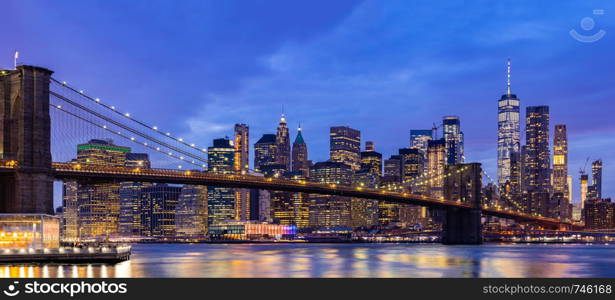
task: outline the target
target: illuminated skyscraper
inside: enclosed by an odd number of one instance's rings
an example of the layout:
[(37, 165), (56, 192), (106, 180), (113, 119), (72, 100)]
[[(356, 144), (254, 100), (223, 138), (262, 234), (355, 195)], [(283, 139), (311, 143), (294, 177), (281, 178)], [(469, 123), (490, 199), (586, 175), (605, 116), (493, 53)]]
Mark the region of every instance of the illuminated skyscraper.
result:
[(304, 140), (302, 133), (301, 126), (298, 129), (297, 135), (293, 143), (292, 148), (292, 171), (295, 173), (299, 172), (305, 177), (309, 176), (309, 166), (307, 145)]
[(360, 131), (346, 126), (330, 127), (330, 161), (343, 163), (351, 167), (352, 171), (360, 170)]
[(547, 193), (551, 192), (551, 171), (549, 141), (549, 106), (529, 106), (526, 110), (526, 135), (525, 156), (524, 164), (525, 170), (524, 174), (526, 183), (525, 187), (529, 193), (538, 192), (543, 193)]
[[(310, 208), (309, 212), (310, 226), (315, 228), (332, 227), (351, 227), (351, 207), (349, 197), (311, 194), (310, 197)], [(338, 185), (351, 185), (353, 170), (346, 164), (339, 162), (326, 161), (317, 163), (310, 169), (311, 179), (313, 182)]]
[(398, 155), (391, 155), (390, 158), (385, 160), (384, 163), (384, 177), (386, 177), (388, 181), (394, 182), (398, 182), (401, 181), (401, 157)]
[(206, 186), (183, 185), (178, 199), (175, 218), (175, 223), (177, 235), (191, 237), (203, 237), (207, 232), (207, 198), (208, 190)]
[(464, 136), (461, 130), (460, 125), (460, 121), (459, 117), (455, 116), (447, 116), (443, 118), (443, 128), (445, 144), (446, 154), (446, 162), (450, 165), (455, 164), (459, 164), (464, 162)]
[(425, 155), (426, 151), (427, 153), (428, 141), (429, 141), (433, 139), (433, 131), (430, 129), (427, 129), (423, 130), (410, 130), (410, 148), (418, 149)]
[(581, 202), (581, 209), (584, 209), (585, 207), (585, 202), (587, 201), (588, 189), (588, 176), (586, 173), (582, 172), (581, 171), (580, 178), (580, 182)]
[(444, 181), (443, 179), (444, 169), (446, 162), (445, 139), (440, 139), (436, 140), (429, 141), (428, 145), (427, 154), (427, 165), (428, 163), (427, 172), (427, 179), (429, 179), (428, 188), (430, 196), (437, 198), (443, 197), (443, 188)]
[(555, 125), (553, 151), (553, 192), (562, 194), (564, 198), (570, 201), (568, 182), (568, 153), (566, 125), (561, 124), (559, 125)]
[(424, 166), (424, 156), (422, 152), (418, 149), (414, 148), (403, 148), (399, 150), (399, 155), (401, 159), (401, 172), (402, 182), (408, 182), (415, 178), (419, 177), (423, 174)]
[(151, 186), (142, 188), (140, 192), (141, 199), (140, 204), (142, 236), (151, 237), (174, 237), (176, 233), (176, 228), (175, 223), (177, 202), (182, 188), (175, 186), (170, 186), (166, 184), (158, 184)]
[(278, 164), (283, 165), (286, 171), (291, 171), (291, 148), (289, 131), (284, 114), (282, 114), (279, 124), (277, 128), (276, 138), (277, 156), (276, 156)]
[[(67, 211), (77, 207), (77, 220), (70, 223), (77, 225), (77, 234), (79, 238), (102, 237), (116, 236), (119, 232), (120, 198), (120, 183), (97, 183), (95, 184), (79, 185), (77, 188), (77, 198), (70, 197), (66, 200), (77, 200), (76, 205), (69, 205)], [(77, 159), (75, 163), (106, 166), (115, 166), (122, 167), (126, 165), (126, 154), (130, 152), (130, 148), (114, 145), (111, 140), (100, 140), (94, 139), (86, 143), (77, 146)], [(66, 191), (70, 191), (70, 188), (65, 188)]]
[[(233, 169), (236, 174), (246, 174), (249, 169), (249, 127), (245, 124), (235, 124), (234, 145), (235, 148)], [(235, 220), (250, 220), (250, 194), (249, 189), (235, 189), (235, 199), (236, 203), (235, 208)]]
[(592, 164), (592, 177), (593, 195), (594, 193), (593, 198), (598, 200), (602, 199), (602, 160), (598, 159), (599, 160), (595, 160)]
[(375, 147), (373, 142), (369, 141), (366, 144), (366, 151), (360, 152), (361, 164), (360, 170), (373, 174), (375, 174), (379, 177), (382, 176), (382, 154), (375, 151)]
[[(233, 189), (220, 187), (208, 187), (208, 193), (207, 197), (208, 205), (208, 225), (215, 224), (223, 221), (235, 219), (235, 194)], [(208, 148), (208, 160), (209, 172), (224, 174), (234, 174), (234, 159), (235, 149), (233, 143), (227, 138), (222, 139), (214, 139), (213, 146)]]
[[(121, 236), (132, 237), (136, 237), (140, 236), (143, 230), (141, 222), (142, 213), (141, 210), (141, 199), (140, 195), (141, 189), (152, 185), (151, 183), (137, 182), (122, 182), (119, 189), (120, 203), (119, 228), (119, 232)], [(149, 156), (145, 153), (126, 153), (126, 159), (125, 164), (127, 167), (144, 168), (150, 168), (150, 163)]]
[(507, 89), (505, 93), (498, 102), (498, 123), (497, 170), (498, 182), (501, 187), (508, 182), (518, 181), (520, 180), (511, 178), (511, 174), (513, 166), (511, 160), (519, 162), (522, 160), (511, 158), (512, 156), (520, 154), (520, 101), (515, 94), (511, 94), (510, 69), (510, 60), (507, 61)]
[(272, 134), (263, 134), (263, 136), (255, 143), (254, 148), (255, 153), (254, 162), (254, 169), (258, 172), (262, 173), (262, 168), (268, 165), (277, 164), (277, 154), (276, 135)]

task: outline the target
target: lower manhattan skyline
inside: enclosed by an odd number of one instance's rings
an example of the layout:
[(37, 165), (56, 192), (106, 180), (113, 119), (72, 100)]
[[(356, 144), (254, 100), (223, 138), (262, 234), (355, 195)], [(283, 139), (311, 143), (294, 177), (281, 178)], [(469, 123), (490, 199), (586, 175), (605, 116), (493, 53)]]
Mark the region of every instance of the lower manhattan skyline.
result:
[[(613, 277), (615, 233), (615, 155), (615, 124), (611, 119), (615, 94), (615, 62), (612, 58), (615, 2), (574, 0), (563, 4), (522, 1), (384, 1), (362, 0), (318, 1), (113, 0), (43, 2), (7, 0), (0, 2), (0, 26), (7, 34), (0, 35), (0, 278), (262, 278), (380, 277), (399, 278), (471, 277), (476, 278)], [(540, 285), (564, 294), (613, 294), (612, 284), (544, 283)], [(9, 296), (32, 293), (27, 282), (10, 281), (2, 291)], [(496, 285), (464, 286), (486, 294), (516, 294)], [(524, 290), (527, 284), (503, 283)], [(546, 294), (532, 288), (524, 294)], [(570, 292), (575, 285), (584, 291)]]
[[(569, 37), (567, 28), (579, 28), (572, 20), (587, 7), (587, 16), (593, 9), (581, 1), (570, 5), (574, 10), (537, 5), (526, 7), (506, 3), (473, 5), (463, 9), (489, 11), (483, 15), (454, 16), (455, 28), (440, 23), (461, 3), (440, 4), (440, 9), (418, 3), (410, 12), (399, 3), (342, 2), (328, 8), (327, 14), (316, 14), (317, 6), (289, 8), (283, 16), (258, 8), (238, 11), (220, 4), (212, 4), (221, 15), (209, 21), (222, 28), (228, 21), (224, 18), (240, 12), (257, 24), (257, 29), (237, 28), (232, 31), (211, 32), (188, 12), (193, 4), (173, 4), (176, 13), (197, 26), (164, 19), (151, 26), (138, 26), (108, 3), (73, 8), (83, 13), (97, 9), (97, 18), (86, 20), (70, 12), (53, 30), (64, 34), (47, 35), (44, 28), (30, 33), (28, 40), (20, 40), (20, 35), (5, 36), (0, 54), (2, 65), (10, 66), (13, 50), (20, 50), (23, 62), (52, 65), (62, 78), (77, 86), (87, 87), (89, 93), (119, 105), (139, 117), (150, 121), (153, 111), (164, 108), (168, 114), (156, 116), (168, 130), (205, 145), (215, 138), (231, 134), (235, 123), (249, 124), (252, 144), (264, 133), (273, 133), (280, 114), (285, 111), (293, 137), (300, 122), (314, 162), (328, 159), (328, 126), (346, 125), (361, 130), (363, 140), (373, 140), (384, 157), (396, 153), (398, 148), (408, 147), (409, 129), (428, 129), (447, 115), (459, 115), (465, 136), (466, 160), (481, 162), (489, 175), (496, 179), (497, 101), (506, 89), (505, 60), (513, 59), (512, 87), (522, 102), (521, 116), (529, 105), (550, 105), (552, 124), (567, 124), (569, 142), (569, 173), (573, 176), (575, 201), (580, 198), (577, 172), (587, 157), (605, 159), (605, 179), (612, 177), (614, 172), (605, 156), (615, 144), (609, 133), (615, 131), (604, 108), (614, 93), (612, 76), (604, 76), (614, 67), (607, 50), (613, 39), (605, 38), (594, 44), (582, 44)], [(45, 27), (62, 8), (62, 4), (43, 4), (45, 14), (34, 18), (39, 25), (31, 28)], [(15, 12), (8, 17), (19, 19), (31, 4), (9, 1), (1, 4)], [(169, 3), (159, 2), (149, 7), (136, 2), (131, 4), (155, 15)], [(614, 21), (596, 15), (597, 25), (607, 26)], [(48, 44), (44, 53), (33, 48), (32, 41)], [(276, 32), (274, 37), (262, 39), (261, 29)], [(384, 31), (389, 33), (368, 38), (370, 30)], [(430, 18), (418, 15), (426, 10), (435, 10)], [(606, 185), (604, 194), (613, 194), (613, 187)], [(396, 9), (405, 13), (403, 18), (391, 12)], [(234, 48), (235, 53), (221, 52), (226, 47)], [(155, 47), (161, 43), (170, 43), (176, 46)], [(290, 27), (279, 25), (293, 19)], [(245, 39), (245, 45), (230, 37)], [(78, 22), (83, 31), (72, 29)], [(432, 32), (421, 35), (422, 27)], [(138, 20), (146, 24), (155, 18)], [(192, 35), (203, 37), (198, 39), (185, 39)], [(369, 24), (361, 25), (361, 20), (370, 20)], [(471, 26), (459, 25), (471, 21)], [(577, 109), (567, 110), (573, 104)]]

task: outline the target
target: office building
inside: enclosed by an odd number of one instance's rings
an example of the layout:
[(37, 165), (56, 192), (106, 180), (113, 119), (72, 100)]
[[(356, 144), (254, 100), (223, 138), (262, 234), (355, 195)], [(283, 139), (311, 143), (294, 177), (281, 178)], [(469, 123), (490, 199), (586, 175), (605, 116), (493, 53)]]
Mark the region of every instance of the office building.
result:
[(263, 136), (255, 143), (254, 148), (255, 155), (254, 156), (254, 169), (258, 172), (262, 172), (262, 168), (268, 165), (277, 164), (277, 153), (276, 134), (263, 134)]
[(346, 126), (336, 126), (330, 128), (330, 160), (333, 162), (338, 162), (343, 163), (351, 167), (352, 171), (360, 170), (360, 131)]
[[(348, 197), (324, 195), (310, 194), (310, 208), (309, 213), (310, 223), (310, 227), (316, 228), (335, 227), (351, 227), (351, 213), (350, 200)], [(319, 183), (335, 185), (351, 185), (352, 176), (353, 172), (350, 166), (341, 162), (326, 161), (314, 164), (310, 171), (311, 176), (310, 180)]]
[(375, 174), (378, 176), (382, 176), (382, 154), (375, 151), (375, 146), (373, 142), (369, 141), (366, 144), (366, 149), (360, 153), (360, 157), (361, 161), (360, 165), (360, 169), (369, 173)]
[(288, 129), (286, 120), (284, 114), (282, 114), (277, 128), (276, 139), (276, 147), (277, 153), (276, 157), (277, 161), (277, 164), (283, 165), (285, 171), (291, 171), (291, 149), (289, 129)]
[(520, 159), (514, 159), (513, 157), (520, 154), (520, 101), (515, 94), (511, 93), (510, 68), (510, 60), (507, 61), (507, 86), (506, 93), (502, 95), (498, 103), (498, 130), (497, 153), (497, 170), (498, 182), (501, 187), (508, 182), (512, 182), (519, 179), (512, 178), (514, 165), (515, 161), (520, 163)]
[[(208, 225), (228, 220), (234, 220), (236, 215), (235, 204), (235, 194), (233, 189), (220, 187), (208, 187), (207, 201), (208, 203)], [(224, 174), (234, 174), (234, 165), (235, 149), (232, 142), (227, 138), (222, 138), (213, 140), (213, 146), (208, 147), (208, 160), (209, 172)]]
[(176, 235), (182, 237), (188, 237), (199, 238), (204, 237), (207, 233), (207, 212), (208, 208), (207, 203), (207, 198), (208, 190), (206, 186), (184, 185), (181, 190), (177, 203), (175, 218)]
[(142, 188), (140, 193), (141, 201), (141, 223), (142, 231), (141, 235), (145, 237), (166, 238), (171, 237), (175, 237), (176, 233), (175, 219), (178, 200), (182, 187), (170, 186), (166, 184), (156, 184), (151, 186)]
[(555, 125), (553, 149), (553, 192), (562, 194), (564, 198), (570, 201), (568, 182), (568, 143), (567, 138), (566, 125), (559, 124), (561, 125)]
[[(247, 174), (249, 169), (249, 127), (245, 124), (235, 124), (234, 129), (234, 145), (235, 151), (234, 156), (233, 167), (235, 174)], [(250, 194), (249, 189), (235, 189), (235, 220), (250, 220), (250, 206)]]
[(427, 186), (429, 195), (435, 198), (439, 198), (443, 197), (443, 188), (444, 180), (443, 182), (444, 169), (446, 162), (446, 145), (444, 139), (440, 139), (438, 140), (433, 140), (428, 142), (427, 157), (427, 174), (426, 176), (428, 180)]
[(415, 130), (410, 130), (410, 148), (418, 149), (424, 154), (426, 154), (428, 145), (428, 141), (433, 140), (433, 131), (430, 129), (417, 129)]
[(464, 136), (460, 126), (460, 121), (459, 117), (455, 116), (447, 116), (443, 118), (443, 130), (445, 143), (446, 159), (446, 163), (450, 165), (453, 164), (459, 164), (464, 162)]
[(524, 165), (525, 169), (524, 175), (526, 183), (525, 187), (528, 193), (536, 192), (547, 193), (551, 193), (551, 167), (549, 143), (549, 106), (529, 106), (526, 110), (526, 134), (525, 157)]
[(309, 177), (309, 169), (310, 167), (308, 157), (308, 152), (307, 145), (304, 140), (301, 127), (298, 127), (297, 135), (293, 143), (292, 148), (292, 172), (295, 173), (299, 172), (305, 177)]

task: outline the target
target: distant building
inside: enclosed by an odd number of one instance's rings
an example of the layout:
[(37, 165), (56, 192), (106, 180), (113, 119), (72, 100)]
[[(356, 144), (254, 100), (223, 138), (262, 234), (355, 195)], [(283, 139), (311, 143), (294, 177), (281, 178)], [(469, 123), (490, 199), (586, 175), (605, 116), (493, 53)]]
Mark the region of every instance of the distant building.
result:
[(593, 199), (602, 199), (602, 160), (599, 159), (592, 162), (592, 179), (591, 192), (588, 196), (588, 198)]
[(433, 131), (430, 129), (418, 129), (414, 130), (410, 130), (410, 148), (418, 149), (425, 155), (427, 151), (428, 141), (433, 140)]
[(585, 222), (585, 227), (588, 229), (613, 229), (615, 226), (615, 203), (612, 203), (610, 197), (609, 199), (593, 200), (588, 201), (585, 204), (584, 214)]
[[(249, 167), (249, 127), (245, 124), (235, 124), (234, 131), (234, 146), (235, 150), (233, 162), (233, 169), (236, 174), (247, 174)], [(250, 193), (249, 189), (235, 189), (235, 220), (250, 220)]]
[(277, 153), (276, 157), (277, 161), (277, 164), (283, 165), (286, 171), (291, 171), (291, 151), (290, 136), (286, 121), (284, 114), (282, 114), (279, 124), (277, 128), (276, 139), (276, 147)]
[[(214, 187), (208, 187), (208, 193), (207, 197), (208, 205), (208, 225), (228, 220), (235, 220), (235, 194), (232, 188)], [(234, 159), (235, 149), (231, 141), (227, 138), (213, 140), (213, 146), (208, 148), (208, 160), (209, 172), (224, 174), (234, 174)]]
[(564, 198), (570, 201), (568, 182), (568, 143), (567, 138), (566, 125), (559, 124), (561, 125), (555, 125), (553, 149), (553, 192), (562, 194)]
[(412, 180), (417, 178), (423, 174), (424, 168), (424, 155), (419, 149), (413, 148), (403, 148), (398, 150), (399, 156), (401, 159), (401, 174), (402, 182), (409, 182)]
[[(151, 186), (151, 183), (141, 182), (121, 182), (119, 191), (120, 203), (119, 228), (119, 235), (126, 237), (136, 237), (140, 236), (143, 230), (141, 223), (141, 218), (142, 214), (141, 210), (141, 203), (140, 192), (142, 188)], [(151, 163), (148, 154), (144, 153), (130, 153), (126, 153), (126, 159), (125, 163), (127, 167), (144, 168), (151, 168)]]
[(515, 178), (511, 178), (514, 174), (512, 169), (520, 167), (514, 163), (520, 163), (520, 159), (515, 159), (512, 157), (520, 155), (520, 101), (516, 94), (511, 93), (510, 70), (510, 60), (507, 61), (507, 89), (505, 94), (503, 94), (498, 102), (498, 130), (497, 153), (497, 168), (498, 184), (501, 186), (509, 182), (513, 182), (519, 180)]
[(536, 192), (543, 193), (547, 193), (551, 192), (551, 168), (549, 142), (549, 106), (529, 106), (526, 110), (526, 134), (525, 157), (524, 167), (525, 167), (524, 177), (526, 182), (525, 187), (529, 194)]
[(443, 178), (444, 172), (444, 168), (446, 164), (446, 160), (445, 141), (444, 139), (429, 141), (428, 145), (427, 156), (427, 164), (428, 164), (426, 176), (428, 180), (427, 187), (428, 185), (429, 195), (432, 197), (439, 198), (443, 197), (443, 187), (444, 183)]
[(277, 155), (276, 134), (264, 134), (257, 142), (254, 146), (255, 155), (254, 160), (254, 168), (257, 172), (261, 172), (261, 169), (265, 166), (273, 164), (277, 164)]
[(141, 218), (142, 236), (160, 238), (176, 236), (176, 228), (175, 223), (177, 203), (182, 188), (165, 184), (157, 184), (152, 186), (142, 188), (140, 193), (141, 201)]
[[(120, 199), (119, 191), (121, 183), (101, 183), (82, 185), (69, 181), (64, 183), (64, 203), (66, 234), (65, 238), (69, 240), (100, 237), (104, 238), (119, 235)], [(131, 152), (131, 148), (114, 145), (111, 140), (104, 140), (94, 139), (86, 143), (77, 146), (77, 158), (75, 163), (82, 164), (109, 166), (126, 166), (126, 154)]]
[(399, 155), (393, 155), (389, 157), (391, 158), (385, 160), (384, 163), (384, 177), (389, 181), (401, 181), (401, 156)]
[(333, 162), (338, 162), (343, 163), (351, 167), (352, 171), (360, 170), (360, 131), (346, 126), (336, 126), (330, 128), (330, 160)]
[[(310, 208), (309, 213), (310, 223), (310, 227), (314, 228), (335, 227), (351, 227), (351, 213), (350, 200), (348, 197), (312, 194), (310, 196)], [(328, 161), (317, 163), (311, 168), (310, 172), (312, 181), (318, 183), (338, 185), (351, 185), (353, 171), (346, 163)]]
[(296, 173), (296, 172), (300, 172), (305, 177), (309, 177), (309, 171), (310, 165), (309, 165), (307, 144), (305, 142), (302, 133), (301, 126), (298, 129), (297, 135), (293, 143), (292, 148), (292, 171)]
[(189, 237), (204, 237), (207, 233), (207, 209), (208, 211), (207, 198), (208, 190), (206, 186), (184, 185), (181, 190), (177, 203), (175, 219), (176, 232), (178, 236)]
[(365, 151), (361, 152), (360, 155), (361, 162), (360, 165), (360, 170), (370, 173), (375, 174), (378, 176), (382, 176), (382, 154), (375, 151), (375, 147), (373, 142), (370, 141), (366, 142), (366, 147)]
[(581, 172), (579, 180), (580, 184), (581, 202), (581, 209), (585, 209), (585, 203), (587, 202), (588, 194), (588, 183), (589, 179), (587, 174), (583, 172)]
[(461, 130), (460, 119), (456, 116), (447, 116), (443, 118), (443, 128), (445, 144), (446, 158), (446, 164), (458, 164), (464, 162), (464, 136)]

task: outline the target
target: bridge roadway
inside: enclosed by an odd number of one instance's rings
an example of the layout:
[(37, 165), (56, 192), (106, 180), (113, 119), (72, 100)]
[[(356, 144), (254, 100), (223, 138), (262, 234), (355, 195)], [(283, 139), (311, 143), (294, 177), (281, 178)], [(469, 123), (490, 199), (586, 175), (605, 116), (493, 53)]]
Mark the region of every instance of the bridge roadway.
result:
[[(473, 208), (470, 203), (433, 198), (409, 193), (403, 193), (359, 187), (353, 187), (330, 184), (315, 183), (303, 180), (292, 180), (276, 178), (268, 178), (250, 175), (219, 174), (208, 172), (189, 170), (176, 170), (149, 168), (112, 167), (69, 163), (52, 163), (53, 176), (57, 179), (73, 180), (91, 182), (126, 181), (153, 182), (214, 186), (234, 188), (244, 188), (308, 193), (343, 196), (377, 200), (439, 208), (448, 208), (453, 207), (469, 209)], [(522, 222), (530, 222), (553, 227), (574, 225), (557, 219), (528, 214), (500, 208), (483, 206), (481, 210), (483, 215), (512, 219)]]

